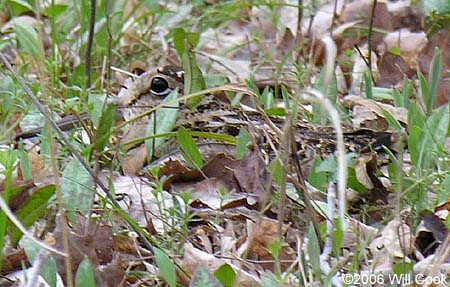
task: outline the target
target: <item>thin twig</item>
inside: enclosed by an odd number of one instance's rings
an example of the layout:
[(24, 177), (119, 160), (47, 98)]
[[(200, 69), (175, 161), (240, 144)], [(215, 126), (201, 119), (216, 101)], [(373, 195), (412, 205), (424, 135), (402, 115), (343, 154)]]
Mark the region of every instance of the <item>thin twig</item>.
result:
[(90, 13), (89, 24), (88, 37), (88, 41), (86, 45), (85, 58), (85, 65), (86, 85), (86, 89), (89, 89), (91, 85), (91, 56), (93, 41), (94, 36), (94, 32), (96, 13), (96, 0), (90, 0)]
[(373, 0), (373, 3), (371, 12), (369, 25), (368, 42), (368, 67), (369, 71), (372, 81), (373, 84), (375, 84), (372, 69), (372, 59), (371, 55), (372, 51), (372, 42), (373, 24), (374, 16), (377, 3), (377, 0)]

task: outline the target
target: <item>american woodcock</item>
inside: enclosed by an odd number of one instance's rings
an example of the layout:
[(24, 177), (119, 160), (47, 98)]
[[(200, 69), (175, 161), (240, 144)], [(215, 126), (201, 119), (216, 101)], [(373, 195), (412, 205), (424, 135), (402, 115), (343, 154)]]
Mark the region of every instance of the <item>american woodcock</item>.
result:
[[(226, 98), (213, 95), (204, 95), (200, 103), (193, 109), (188, 108), (184, 102), (179, 102), (177, 118), (173, 126), (173, 130), (183, 127), (190, 131), (198, 131), (229, 135), (235, 137), (239, 134), (240, 129), (245, 128), (250, 131), (253, 136), (253, 143), (270, 159), (275, 153), (280, 141), (280, 131), (283, 127), (286, 118), (279, 116), (267, 116), (263, 111), (237, 105), (232, 105)], [(177, 88), (179, 95), (183, 95), (183, 69), (171, 66), (167, 66), (143, 73), (140, 77), (128, 79), (118, 95), (118, 104), (126, 121), (130, 121), (122, 137), (122, 144), (146, 137), (149, 123), (149, 114), (133, 121), (133, 118), (148, 110), (159, 106), (168, 95)], [(325, 156), (333, 153), (335, 146), (335, 132), (331, 127), (316, 125), (297, 120), (292, 123), (298, 155), (300, 159), (308, 161), (316, 155)], [(390, 134), (366, 129), (344, 129), (345, 142), (348, 151), (358, 153), (368, 151), (375, 145), (390, 145)], [(135, 174), (147, 163), (147, 151), (142, 143), (125, 145), (128, 151), (127, 155), (123, 159), (123, 171), (127, 174)], [(207, 139), (198, 139), (199, 147), (203, 156), (208, 157), (222, 152), (228, 154), (230, 153), (230, 145), (217, 140)], [(156, 149), (150, 162), (177, 150), (174, 138), (169, 138), (166, 142)]]

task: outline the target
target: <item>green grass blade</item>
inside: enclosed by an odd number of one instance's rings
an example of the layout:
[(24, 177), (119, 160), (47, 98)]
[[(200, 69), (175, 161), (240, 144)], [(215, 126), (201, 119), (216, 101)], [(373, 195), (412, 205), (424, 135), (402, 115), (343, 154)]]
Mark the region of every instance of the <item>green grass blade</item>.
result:
[(427, 113), (431, 113), (437, 95), (436, 93), (440, 77), (440, 73), (442, 64), (441, 53), (438, 47), (435, 47), (434, 53), (430, 66), (429, 70), (428, 85), (428, 97), (426, 103)]
[[(422, 98), (422, 100), (425, 105), (425, 110), (427, 105), (426, 103), (429, 102), (429, 96), (430, 98), (428, 84), (423, 74), (419, 71), (418, 73), (418, 77), (420, 86), (420, 90)], [(427, 109), (427, 114), (429, 114), (429, 112)]]

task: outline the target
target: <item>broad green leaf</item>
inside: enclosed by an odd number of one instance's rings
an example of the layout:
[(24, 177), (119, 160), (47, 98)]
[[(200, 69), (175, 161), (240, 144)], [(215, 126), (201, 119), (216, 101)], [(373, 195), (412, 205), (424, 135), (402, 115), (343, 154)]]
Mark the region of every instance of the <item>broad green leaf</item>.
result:
[(417, 166), (422, 169), (429, 168), (433, 162), (436, 156), (437, 146), (442, 146), (445, 140), (449, 125), (449, 106), (442, 106), (434, 111), (428, 119), (423, 129), (422, 139), (419, 146), (417, 158)]
[(141, 1), (145, 6), (148, 9), (152, 11), (153, 10), (159, 10), (161, 7), (160, 2), (157, 0), (145, 0)]
[(275, 108), (265, 109), (265, 113), (268, 115), (273, 116), (285, 116), (286, 114), (286, 110), (284, 108), (280, 107), (273, 107)]
[(13, 168), (15, 163), (19, 156), (19, 152), (16, 150), (0, 150), (0, 163), (3, 167), (3, 169), (0, 169), (0, 173), (7, 174), (5, 173), (11, 172)]
[[(183, 25), (180, 22), (184, 20), (192, 17), (191, 13), (194, 6), (194, 4), (193, 6), (194, 1), (187, 1), (182, 5), (178, 5), (177, 9), (168, 11), (161, 16), (163, 17), (159, 17), (156, 27), (160, 27), (164, 28), (168, 30), (173, 28), (174, 27), (179, 27)], [(162, 2), (158, 1), (156, 2), (160, 3)]]
[(36, 30), (34, 28), (24, 21), (19, 20), (15, 19), (13, 22), (13, 29), (16, 34), (17, 39), (21, 50), (25, 53), (33, 57), (36, 57), (40, 55), (40, 44)]
[(406, 274), (410, 274), (410, 273), (412, 270), (413, 266), (412, 262), (406, 262), (405, 261), (401, 262), (393, 263), (393, 266), (392, 271), (398, 276)]
[(244, 156), (246, 151), (247, 151), (247, 146), (250, 142), (250, 135), (248, 131), (244, 128), (241, 128), (239, 132), (238, 138), (236, 146), (236, 159), (240, 160), (243, 159)]
[[(27, 200), (23, 203), (20, 206), (15, 212), (16, 217), (20, 220), (25, 227), (29, 227), (38, 219), (45, 215), (47, 211), (48, 202), (53, 195), (55, 191), (55, 185), (49, 185), (40, 188), (31, 193)], [(22, 232), (14, 225), (10, 224), (9, 228), (10, 238), (14, 246), (16, 246), (22, 236)]]
[[(178, 97), (178, 90), (173, 90), (163, 101), (164, 107), (160, 108), (150, 115), (148, 124), (146, 130), (146, 136), (156, 135), (171, 132), (176, 122), (178, 114), (179, 101), (175, 101)], [(151, 162), (155, 148), (162, 144), (166, 139), (166, 137), (155, 137), (157, 138), (152, 138), (145, 141), (145, 145), (147, 150), (147, 160)]]
[(99, 126), (102, 115), (104, 109), (107, 104), (107, 94), (103, 93), (104, 94), (96, 94), (92, 93), (94, 94), (89, 94), (88, 99), (88, 106), (90, 118), (92, 121), (95, 127)]
[[(56, 263), (53, 257), (48, 257), (42, 264), (42, 268), (40, 274), (48, 284), (52, 287), (57, 287), (57, 272)], [(21, 242), (21, 245), (24, 249), (27, 257), (33, 266), (33, 264), (38, 254), (41, 249), (42, 248), (33, 241), (28, 238), (24, 238)]]
[(182, 28), (175, 28), (173, 31), (173, 40), (176, 51), (180, 58), (182, 58), (184, 54), (185, 50), (185, 40), (187, 40), (191, 47), (195, 47), (198, 43), (200, 36), (200, 34), (196, 32), (187, 32)]
[[(184, 91), (185, 95), (187, 95), (199, 92), (205, 89), (206, 85), (202, 74), (197, 64), (196, 60), (195, 55), (192, 51), (192, 46), (186, 38), (184, 41), (184, 47), (185, 47), (182, 59), (183, 68), (184, 72)], [(189, 108), (193, 108), (199, 104), (202, 98), (201, 94), (200, 96), (194, 97), (187, 100), (186, 106)]]
[(226, 84), (228, 81), (227, 77), (223, 75), (213, 74), (208, 74), (204, 76), (205, 82), (207, 88), (218, 87)]
[(322, 171), (318, 170), (317, 166), (321, 165), (322, 160), (321, 160), (320, 156), (316, 156), (314, 159), (310, 168), (310, 172), (308, 178), (308, 182), (313, 186), (323, 191), (327, 190), (326, 189), (327, 179), (327, 175), (326, 171), (322, 170)]
[(42, 269), (40, 273), (44, 280), (52, 287), (56, 287), (57, 285), (57, 270), (56, 263), (53, 257), (49, 257), (44, 263)]
[(108, 104), (104, 110), (100, 118), (99, 124), (96, 129), (94, 146), (98, 151), (102, 151), (108, 142), (109, 137), (111, 133), (111, 129), (113, 128), (115, 121), (115, 117), (116, 113), (115, 106), (112, 104)]
[(214, 272), (214, 276), (221, 282), (224, 287), (233, 287), (235, 283), (236, 275), (236, 274), (232, 267), (228, 264), (223, 264)]
[(261, 276), (261, 282), (263, 287), (279, 287), (280, 285), (280, 281), (272, 271), (266, 270)]
[(317, 172), (328, 172), (333, 173), (336, 171), (337, 167), (337, 162), (335, 157), (333, 156), (328, 156), (326, 159), (322, 160), (315, 170)]
[(356, 172), (354, 168), (349, 166), (348, 169), (348, 178), (347, 176), (348, 186), (351, 188), (359, 192), (364, 192), (366, 189), (358, 180), (356, 176)]
[(425, 115), (418, 109), (416, 104), (415, 102), (411, 102), (408, 107), (408, 127), (411, 127), (416, 126), (420, 128), (421, 128), (424, 126), (425, 120)]
[(267, 249), (271, 255), (273, 257), (276, 259), (279, 257), (281, 249), (281, 244), (279, 240), (274, 240), (267, 242)]
[(93, 267), (88, 258), (86, 257), (85, 257), (78, 267), (75, 278), (75, 287), (95, 287), (95, 279), (94, 274)]
[(450, 13), (450, 3), (449, 1), (441, 0), (423, 0), (421, 1), (427, 15), (431, 14), (433, 12), (442, 13), (440, 14)]
[(438, 194), (437, 205), (439, 205), (443, 204), (447, 201), (450, 196), (450, 174), (448, 174), (444, 180), (443, 180), (439, 186), (437, 194)]
[(276, 157), (269, 163), (269, 170), (276, 184), (281, 185), (283, 176), (283, 165), (279, 152)]
[(273, 96), (274, 98), (272, 91), (270, 91), (269, 86), (266, 86), (263, 91), (259, 98), (260, 98), (260, 102), (262, 106), (265, 110), (270, 109), (273, 107), (273, 100), (274, 102)]
[(390, 53), (394, 55), (400, 56), (401, 55), (401, 51), (399, 47), (397, 46), (393, 46), (389, 48), (388, 51)]
[(169, 286), (174, 287), (176, 286), (176, 275), (175, 266), (173, 262), (171, 260), (164, 252), (159, 249), (155, 247), (153, 247), (153, 252), (155, 257), (155, 261), (160, 273), (160, 274)]
[(33, 8), (28, 1), (22, 0), (7, 0), (8, 8), (12, 10), (16, 15), (20, 15), (21, 14), (28, 11), (33, 11)]
[(412, 126), (409, 131), (408, 138), (407, 137), (408, 149), (411, 157), (411, 161), (414, 166), (417, 166), (417, 158), (418, 154), (417, 153), (421, 138), (423, 130), (417, 126)]
[(21, 141), (19, 144), (19, 153), (20, 165), (22, 173), (22, 175), (25, 180), (30, 179), (31, 179), (32, 175), (31, 170), (31, 166), (29, 158), (27, 153), (24, 149), (23, 144)]
[[(10, 197), (15, 191), (11, 188), (12, 184), (14, 164), (19, 156), (17, 150), (0, 150), (0, 164), (3, 165), (3, 169), (0, 169), (0, 174), (4, 174), (4, 179), (2, 183), (3, 187), (3, 190), (0, 194), (6, 204), (9, 202)], [(0, 250), (3, 250), (7, 223), (7, 216), (1, 208), (0, 210)], [(0, 251), (0, 270), (2, 270), (3, 257), (3, 253)]]
[(181, 148), (182, 154), (184, 158), (190, 167), (195, 168), (201, 168), (203, 165), (203, 161), (200, 153), (196, 144), (191, 135), (184, 127), (179, 127), (177, 134), (177, 142), (180, 148)]
[(190, 283), (189, 286), (192, 287), (221, 287), (222, 285), (219, 281), (206, 270), (203, 266), (199, 266), (195, 270)]
[(64, 206), (68, 212), (68, 218), (73, 221), (74, 211), (79, 210), (83, 215), (87, 213), (91, 207), (93, 194), (94, 194), (93, 185), (93, 180), (88, 172), (76, 158), (72, 158), (63, 170), (62, 175), (61, 185), (63, 196), (63, 202)]
[(54, 3), (56, 4), (51, 4), (44, 8), (43, 13), (46, 16), (51, 18), (55, 18), (61, 14), (65, 11), (66, 11), (69, 6), (68, 4), (60, 3), (58, 4)]
[[(332, 76), (329, 84), (325, 88), (325, 69), (322, 70), (318, 78), (314, 83), (314, 88), (319, 90), (326, 94), (326, 96), (333, 104), (336, 103), (337, 91), (337, 83), (335, 75)], [(312, 117), (313, 122), (316, 123), (326, 124), (328, 120), (328, 115), (319, 103), (315, 103), (311, 106), (313, 107)]]
[(258, 87), (255, 82), (253, 73), (251, 74), (249, 78), (245, 79), (245, 82), (248, 88), (256, 94), (258, 100), (260, 99), (261, 95), (260, 91)]

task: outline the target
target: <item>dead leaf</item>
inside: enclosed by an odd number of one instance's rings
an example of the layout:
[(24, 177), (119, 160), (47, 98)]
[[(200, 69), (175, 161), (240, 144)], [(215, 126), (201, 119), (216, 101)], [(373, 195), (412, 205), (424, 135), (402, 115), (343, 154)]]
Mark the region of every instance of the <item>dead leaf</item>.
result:
[[(78, 214), (77, 213), (75, 222), (72, 229), (68, 227), (63, 227), (69, 229), (69, 249), (68, 251), (71, 258), (71, 268), (74, 275), (80, 263), (85, 257), (89, 258), (91, 264), (92, 264), (96, 279), (96, 286), (112, 286), (110, 285), (106, 285), (106, 281), (102, 276), (109, 276), (106, 274), (101, 274), (97, 268), (98, 266), (108, 264), (113, 259), (112, 248), (113, 237), (111, 227), (106, 225), (102, 225), (97, 222), (93, 221), (88, 222), (85, 218)], [(64, 250), (63, 245), (62, 232), (59, 219), (57, 221), (57, 225), (54, 231), (54, 236), (56, 242), (54, 247), (60, 250)], [(62, 256), (54, 255), (58, 271), (63, 280), (66, 280), (66, 267)]]
[(382, 229), (378, 237), (374, 238), (368, 246), (373, 257), (374, 268), (373, 272), (380, 272), (384, 271), (391, 272), (392, 270), (393, 263), (398, 262), (408, 262), (411, 260), (408, 256), (412, 251), (412, 243), (414, 242), (414, 238), (409, 227), (409, 226), (397, 219), (394, 219), (385, 226)]
[[(247, 235), (246, 239), (236, 252), (241, 256), (244, 254), (251, 258), (256, 256), (257, 260), (267, 261), (267, 263), (260, 263), (263, 267), (274, 271), (274, 259), (268, 248), (268, 244), (275, 242), (278, 238), (278, 221), (266, 217), (256, 218), (256, 222), (247, 219)], [(295, 258), (295, 252), (285, 241), (281, 243), (280, 258), (282, 261), (282, 269), (288, 268)], [(285, 234), (290, 225), (284, 224), (282, 226), (282, 236), (286, 235)]]
[[(349, 3), (345, 6), (339, 21), (345, 23), (360, 20), (359, 26), (369, 27), (372, 6), (374, 2), (371, 0), (365, 0), (361, 1), (356, 1)], [(393, 29), (393, 25), (391, 21), (391, 15), (387, 8), (386, 2), (378, 2), (374, 12), (373, 25), (374, 31), (372, 38), (373, 47), (377, 47), (382, 41), (384, 37), (383, 33), (376, 32), (377, 28), (386, 31), (390, 31)], [(353, 37), (345, 37), (341, 50), (351, 48), (356, 44), (358, 44), (366, 37), (362, 37), (363, 33), (356, 28), (350, 30), (354, 31)]]
[(381, 59), (379, 65), (379, 72), (380, 76), (377, 82), (377, 86), (390, 88), (396, 86), (402, 82), (404, 77), (409, 79), (415, 76), (416, 72), (411, 68), (401, 56), (393, 54), (387, 51), (381, 56)]
[(440, 243), (444, 242), (449, 233), (449, 229), (442, 221), (439, 217), (432, 212), (428, 210), (425, 210), (420, 213), (421, 218), (425, 225), (432, 233), (435, 239), (437, 239)]
[[(402, 124), (407, 125), (407, 109), (400, 107), (395, 107), (391, 105), (382, 103), (374, 100), (368, 99), (353, 95), (348, 95), (343, 98), (341, 102), (345, 107), (349, 109), (353, 109), (354, 115), (352, 120), (355, 128), (364, 127), (368, 127), (372, 126), (373, 122), (381, 119), (384, 120), (384, 115), (383, 110), (387, 111), (398, 121)], [(379, 126), (379, 124), (375, 124), (375, 126)], [(385, 126), (388, 124), (386, 122)]]
[(382, 54), (387, 52), (390, 49), (395, 47), (395, 48), (399, 49), (400, 55), (411, 69), (416, 70), (417, 66), (417, 58), (420, 51), (424, 48), (428, 41), (426, 35), (423, 31), (413, 32), (407, 29), (401, 29), (394, 31), (390, 32), (384, 37), (383, 41), (377, 48), (378, 53)]
[[(195, 270), (200, 266), (204, 267), (209, 273), (213, 274), (218, 268), (224, 264), (228, 264), (236, 271), (237, 277), (235, 282), (236, 286), (261, 286), (260, 280), (256, 276), (252, 275), (246, 271), (238, 265), (235, 266), (233, 263), (227, 260), (219, 258), (211, 254), (209, 254), (194, 247), (191, 243), (187, 242), (184, 246), (184, 252), (182, 260), (178, 260), (181, 267), (189, 274), (194, 274)], [(184, 284), (188, 284), (189, 280), (182, 274), (178, 271), (177, 278), (177, 282)]]
[[(150, 233), (155, 232), (161, 233), (164, 229), (164, 220), (161, 220), (169, 215), (166, 212), (173, 206), (173, 196), (166, 191), (165, 190), (154, 193), (151, 184), (146, 179), (139, 177), (123, 176), (113, 177), (113, 184), (117, 195), (121, 195), (123, 199), (118, 201), (121, 208), (134, 220), (141, 226), (147, 228)], [(158, 204), (158, 200), (166, 209), (162, 210)], [(154, 197), (158, 195), (158, 199)]]

